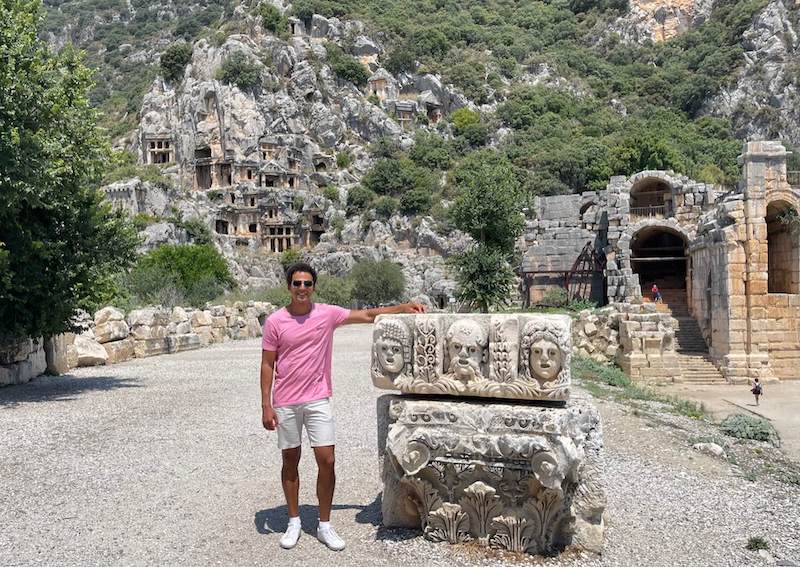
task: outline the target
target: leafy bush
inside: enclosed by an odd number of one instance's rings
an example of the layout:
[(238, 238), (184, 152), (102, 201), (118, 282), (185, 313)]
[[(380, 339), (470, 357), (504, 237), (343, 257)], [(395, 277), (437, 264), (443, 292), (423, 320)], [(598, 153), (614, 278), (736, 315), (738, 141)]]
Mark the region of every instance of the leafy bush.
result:
[(336, 44), (327, 43), (328, 62), (331, 68), (336, 77), (342, 80), (351, 82), (357, 86), (362, 87), (366, 86), (368, 80), (370, 75), (368, 71), (360, 61), (354, 57), (345, 53)]
[(334, 186), (327, 186), (323, 188), (322, 194), (325, 198), (335, 203), (337, 203), (340, 199), (340, 193), (338, 189)]
[(481, 243), (464, 253), (453, 256), (449, 259), (450, 265), (454, 267), (456, 280), (458, 284), (458, 294), (461, 300), (465, 301), (477, 307), (482, 312), (487, 313), (490, 308), (507, 306), (512, 292), (514, 273), (509, 264), (507, 254), (500, 249)]
[(315, 300), (324, 303), (342, 306), (349, 306), (353, 300), (353, 284), (351, 278), (346, 278), (322, 275), (319, 275), (315, 291)]
[(361, 185), (357, 185), (348, 191), (346, 210), (348, 215), (354, 215), (365, 211), (371, 207), (376, 197), (375, 193)]
[(301, 259), (301, 255), (298, 249), (294, 248), (285, 249), (281, 254), (280, 262), (284, 270)]
[(287, 305), (291, 302), (291, 296), (286, 286), (276, 286), (278, 287), (260, 289), (252, 294), (253, 301), (258, 301), (267, 302), (280, 307)]
[(409, 153), (409, 157), (416, 165), (433, 170), (447, 170), (453, 162), (455, 158), (455, 154), (450, 144), (440, 136), (436, 134), (423, 131), (418, 131), (415, 137), (415, 143)]
[(631, 379), (619, 368), (615, 366), (601, 364), (589, 358), (578, 356), (573, 356), (571, 369), (575, 378), (589, 380), (594, 380), (611, 386), (626, 387), (631, 385)]
[[(165, 270), (160, 266), (152, 265), (137, 266), (128, 273), (123, 275), (121, 279), (122, 290), (119, 295), (130, 296), (131, 304), (136, 306), (155, 305), (162, 305), (166, 307), (172, 307), (185, 303), (185, 297), (177, 277), (173, 272)], [(118, 305), (118, 301), (113, 302)]]
[(275, 34), (282, 34), (288, 30), (288, 21), (274, 5), (264, 2), (262, 2), (257, 9), (257, 14), (261, 17), (262, 26), (267, 30)]
[(404, 72), (413, 72), (416, 67), (416, 61), (413, 52), (404, 45), (392, 49), (384, 65), (387, 70), (392, 74), (396, 74)]
[(336, 155), (336, 161), (337, 167), (342, 169), (346, 168), (350, 166), (352, 162), (352, 156), (347, 152), (338, 152)]
[(207, 224), (199, 218), (194, 218), (185, 221), (181, 220), (176, 223), (177, 227), (185, 229), (189, 238), (193, 244), (202, 245), (211, 245), (213, 242), (211, 231)]
[(405, 291), (405, 277), (399, 265), (385, 260), (377, 261), (361, 261), (354, 266), (349, 276), (353, 284), (353, 298), (365, 304), (374, 306), (400, 299)]
[(387, 219), (391, 217), (398, 209), (400, 205), (400, 201), (395, 198), (387, 196), (381, 196), (375, 200), (374, 207), (376, 214), (380, 217)]
[(127, 287), (131, 293), (146, 302), (155, 302), (165, 295), (185, 298), (190, 304), (199, 307), (209, 300), (220, 295), (226, 287), (232, 287), (234, 283), (225, 261), (216, 249), (208, 245), (164, 245), (140, 257), (134, 267), (126, 278)]
[(217, 80), (227, 84), (237, 85), (241, 90), (252, 90), (261, 85), (261, 69), (258, 63), (251, 60), (248, 56), (241, 52), (236, 52), (224, 60), (216, 75)]
[(569, 303), (569, 297), (567, 291), (562, 288), (553, 288), (548, 290), (547, 290), (538, 304), (544, 307), (566, 307)]
[(378, 160), (362, 180), (362, 184), (368, 189), (379, 195), (387, 195), (397, 197), (401, 197), (408, 191), (416, 190), (431, 195), (436, 187), (436, 179), (429, 170), (417, 166), (405, 156), (397, 158), (387, 158)]
[(343, 217), (339, 216), (334, 216), (330, 223), (330, 227), (333, 231), (335, 236), (340, 239), (342, 235), (342, 231), (344, 227), (345, 222)]
[(727, 435), (741, 439), (745, 439), (769, 442), (776, 446), (779, 446), (779, 437), (777, 432), (771, 423), (764, 419), (742, 414), (732, 414), (725, 418), (720, 425), (721, 430)]
[(480, 115), (476, 112), (465, 107), (463, 107), (453, 112), (450, 116), (450, 120), (453, 125), (454, 131), (456, 135), (461, 135), (468, 126), (476, 125), (480, 123)]
[(768, 541), (764, 538), (760, 536), (751, 536), (748, 540), (746, 545), (746, 549), (753, 551), (764, 550), (768, 550), (770, 546), (769, 547)]
[(164, 78), (170, 81), (178, 81), (182, 79), (186, 65), (191, 61), (192, 53), (192, 45), (181, 42), (170, 45), (160, 56), (160, 67)]
[(405, 214), (422, 214), (427, 213), (430, 209), (432, 204), (433, 196), (430, 190), (425, 188), (415, 188), (404, 193), (400, 199), (400, 210)]

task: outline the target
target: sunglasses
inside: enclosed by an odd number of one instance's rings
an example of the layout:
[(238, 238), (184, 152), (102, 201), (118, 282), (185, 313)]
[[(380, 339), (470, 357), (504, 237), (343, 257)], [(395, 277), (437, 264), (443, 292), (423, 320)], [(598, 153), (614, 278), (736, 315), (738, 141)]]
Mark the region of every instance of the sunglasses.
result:
[(302, 286), (303, 286), (307, 288), (313, 287), (314, 283), (312, 280), (293, 280), (291, 283), (293, 287), (298, 288)]

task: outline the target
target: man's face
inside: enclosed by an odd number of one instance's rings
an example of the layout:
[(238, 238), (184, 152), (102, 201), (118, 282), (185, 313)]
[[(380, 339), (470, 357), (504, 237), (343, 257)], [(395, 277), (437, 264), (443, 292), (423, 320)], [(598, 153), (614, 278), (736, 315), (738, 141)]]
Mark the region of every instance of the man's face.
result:
[(557, 376), (561, 369), (562, 363), (562, 358), (560, 350), (557, 345), (550, 341), (545, 339), (540, 339), (531, 345), (530, 356), (530, 366), (532, 371), (535, 376), (546, 381), (551, 381)]
[(401, 372), (404, 365), (403, 352), (403, 348), (400, 342), (386, 338), (382, 338), (376, 342), (376, 350), (379, 364), (385, 372), (397, 374)]
[(484, 348), (479, 339), (480, 329), (477, 325), (468, 321), (455, 323), (452, 332), (452, 337), (448, 342), (448, 352), (450, 360), (450, 369), (460, 380), (469, 380), (481, 375), (481, 364), (483, 360)]
[(302, 304), (309, 303), (314, 292), (313, 279), (312, 275), (308, 272), (294, 272), (288, 287), (293, 303), (298, 304)]

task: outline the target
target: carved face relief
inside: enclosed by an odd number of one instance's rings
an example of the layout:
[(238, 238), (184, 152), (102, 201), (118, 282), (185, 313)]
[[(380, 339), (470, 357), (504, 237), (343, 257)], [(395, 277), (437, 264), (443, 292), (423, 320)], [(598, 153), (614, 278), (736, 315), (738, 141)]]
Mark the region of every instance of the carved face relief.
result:
[(412, 337), (408, 327), (398, 320), (386, 319), (378, 322), (376, 326), (377, 337), (373, 345), (373, 373), (386, 375), (393, 380), (405, 370), (408, 371), (411, 360)]
[(530, 366), (532, 374), (543, 381), (551, 381), (557, 377), (562, 367), (562, 355), (558, 345), (547, 339), (541, 339), (531, 344), (530, 355)]
[(449, 371), (458, 379), (466, 382), (482, 375), (482, 365), (486, 358), (487, 340), (483, 330), (477, 322), (470, 320), (461, 320), (453, 323), (447, 333), (447, 346), (449, 358)]
[(403, 369), (405, 362), (403, 356), (403, 346), (399, 341), (388, 338), (382, 338), (375, 342), (376, 353), (378, 362), (383, 371), (390, 374), (399, 374)]

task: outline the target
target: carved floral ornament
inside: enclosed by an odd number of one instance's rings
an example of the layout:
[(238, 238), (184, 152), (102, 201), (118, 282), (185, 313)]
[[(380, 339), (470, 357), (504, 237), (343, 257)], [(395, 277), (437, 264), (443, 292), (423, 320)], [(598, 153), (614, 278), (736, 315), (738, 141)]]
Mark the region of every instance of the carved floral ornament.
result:
[(374, 331), (371, 367), (373, 382), (377, 387), (419, 394), (441, 394), (518, 399), (568, 400), (570, 386), (571, 320), (563, 315), (478, 315), (460, 316), (438, 314), (383, 316), (379, 318)]
[[(474, 541), (481, 545), (522, 553), (553, 553), (568, 544), (595, 551), (602, 547), (602, 518), (605, 507), (605, 494), (602, 484), (601, 437), (599, 415), (594, 408), (577, 400), (563, 407), (495, 403), (487, 404), (401, 397), (394, 398), (386, 408), (389, 423), (384, 474), (383, 513), (388, 526), (421, 527), (426, 538), (433, 541), (455, 543)], [(402, 516), (403, 524), (394, 523)]]

